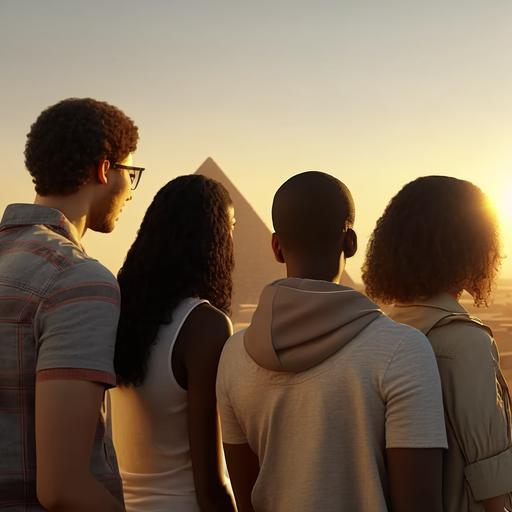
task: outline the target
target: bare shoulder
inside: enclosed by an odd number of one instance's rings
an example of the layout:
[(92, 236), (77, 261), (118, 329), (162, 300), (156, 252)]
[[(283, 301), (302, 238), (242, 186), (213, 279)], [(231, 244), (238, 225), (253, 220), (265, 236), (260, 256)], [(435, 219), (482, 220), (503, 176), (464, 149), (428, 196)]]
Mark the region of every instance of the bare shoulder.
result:
[(186, 346), (189, 353), (193, 354), (199, 351), (203, 354), (208, 353), (220, 353), (227, 339), (231, 336), (233, 331), (232, 324), (228, 316), (218, 309), (208, 303), (203, 303), (196, 307), (189, 315), (180, 333), (187, 341)]
[(226, 335), (229, 337), (232, 333), (232, 324), (228, 316), (218, 309), (208, 303), (202, 303), (191, 312), (188, 318), (195, 327), (197, 329), (203, 333), (213, 337)]

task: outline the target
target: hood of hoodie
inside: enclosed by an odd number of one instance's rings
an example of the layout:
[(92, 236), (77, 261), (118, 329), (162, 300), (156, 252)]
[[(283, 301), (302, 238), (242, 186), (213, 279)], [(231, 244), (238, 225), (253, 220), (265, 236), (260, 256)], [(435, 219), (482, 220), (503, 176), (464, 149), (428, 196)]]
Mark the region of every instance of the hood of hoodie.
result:
[(364, 295), (351, 288), (325, 281), (295, 278), (289, 278), (276, 281), (265, 287), (262, 293), (251, 323), (244, 335), (244, 345), (249, 355), (259, 366), (273, 371), (298, 372), (307, 370), (319, 364), (344, 347), (372, 322), (383, 314), (379, 307)]

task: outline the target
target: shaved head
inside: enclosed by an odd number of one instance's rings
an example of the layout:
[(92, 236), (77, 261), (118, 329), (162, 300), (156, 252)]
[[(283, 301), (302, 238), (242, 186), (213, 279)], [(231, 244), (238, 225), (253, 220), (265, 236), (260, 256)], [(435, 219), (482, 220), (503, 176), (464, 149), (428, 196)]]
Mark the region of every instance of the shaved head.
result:
[(353, 226), (355, 215), (354, 203), (350, 192), (346, 186), (336, 178), (326, 173), (315, 171), (309, 171), (294, 176), (288, 180), (279, 188), (274, 197), (272, 208), (272, 218), (275, 231), (284, 246), (290, 250), (311, 253), (324, 250), (330, 246), (339, 243), (344, 231)]

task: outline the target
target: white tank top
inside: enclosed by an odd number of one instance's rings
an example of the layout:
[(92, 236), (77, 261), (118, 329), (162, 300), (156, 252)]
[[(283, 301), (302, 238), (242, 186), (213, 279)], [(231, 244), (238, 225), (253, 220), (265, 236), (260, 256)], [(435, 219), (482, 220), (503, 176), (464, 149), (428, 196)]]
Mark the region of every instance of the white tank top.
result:
[(187, 392), (177, 382), (172, 371), (172, 352), (180, 330), (191, 311), (200, 304), (208, 301), (195, 298), (186, 298), (173, 310), (172, 323), (161, 325), (149, 357), (147, 375), (142, 385), (137, 387), (119, 387), (111, 390), (112, 432), (122, 478), (127, 512), (199, 512), (194, 485), (187, 422)]

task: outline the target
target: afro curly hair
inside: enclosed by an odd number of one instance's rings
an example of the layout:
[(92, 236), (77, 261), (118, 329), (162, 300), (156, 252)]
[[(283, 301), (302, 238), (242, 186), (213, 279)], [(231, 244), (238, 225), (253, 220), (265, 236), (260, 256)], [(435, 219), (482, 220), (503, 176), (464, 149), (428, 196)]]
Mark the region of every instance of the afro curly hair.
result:
[(25, 149), (25, 164), (33, 179), (37, 193), (43, 196), (52, 195), (68, 195), (77, 192), (79, 188), (90, 180), (95, 166), (103, 159), (108, 159), (113, 163), (121, 161), (137, 148), (138, 130), (133, 121), (118, 108), (107, 103), (89, 98), (69, 98), (49, 107), (41, 113), (28, 134)]
[(419, 178), (405, 185), (399, 193), (393, 197), (378, 221), (368, 243), (366, 257), (362, 270), (362, 278), (369, 296), (386, 304), (400, 302), (404, 303), (427, 299), (442, 292), (458, 293), (465, 290), (472, 295), (475, 306), (486, 304), (501, 262), (501, 245), (497, 217), (486, 196), (477, 186), (467, 181), (445, 176), (428, 176)]

